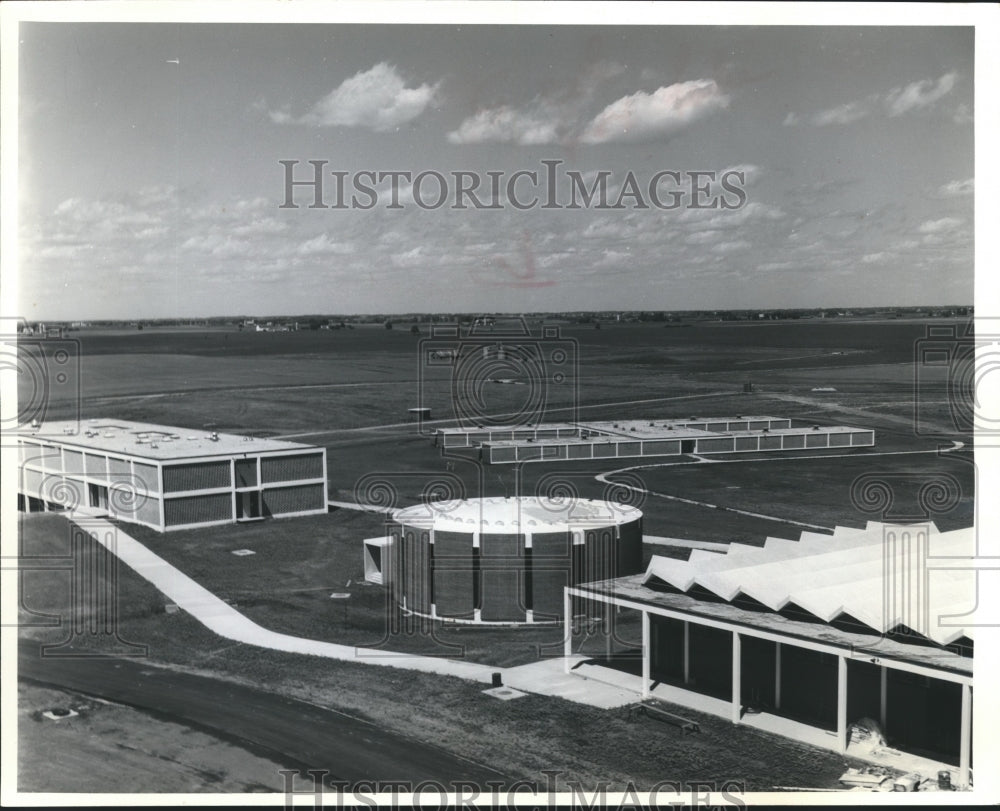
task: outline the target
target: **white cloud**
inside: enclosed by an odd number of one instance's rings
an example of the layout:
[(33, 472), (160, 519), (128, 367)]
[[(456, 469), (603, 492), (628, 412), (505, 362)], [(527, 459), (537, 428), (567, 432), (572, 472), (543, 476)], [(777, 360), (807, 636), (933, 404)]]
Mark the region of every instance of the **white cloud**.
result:
[(790, 261), (783, 261), (781, 262), (774, 262), (764, 263), (757, 266), (758, 270), (766, 272), (789, 270), (794, 268), (801, 267), (798, 263)]
[(698, 231), (690, 234), (685, 238), (684, 243), (691, 245), (696, 245), (709, 244), (718, 241), (722, 233), (718, 230), (707, 230), (705, 231)]
[(737, 240), (720, 242), (711, 246), (710, 250), (716, 253), (729, 253), (745, 249), (750, 247), (750, 241), (739, 239)]
[(217, 233), (191, 236), (181, 244), (181, 249), (198, 253), (207, 254), (217, 258), (228, 258), (250, 255), (253, 251), (253, 246), (247, 241), (235, 239), (231, 236)]
[(973, 178), (961, 180), (954, 180), (939, 187), (938, 191), (940, 195), (947, 197), (955, 197), (971, 195), (974, 193), (974, 188), (975, 184)]
[(381, 62), (366, 71), (362, 71), (344, 81), (303, 115), (297, 118), (285, 111), (271, 111), (270, 118), (277, 124), (307, 124), (321, 126), (365, 127), (378, 132), (389, 131), (418, 117), (434, 100), (439, 86), (425, 83), (417, 87), (409, 88), (394, 66)]
[(740, 164), (731, 166), (718, 173), (720, 179), (726, 174), (734, 172), (743, 174), (744, 186), (748, 186), (753, 184), (761, 177), (763, 170), (759, 166), (752, 164)]
[(889, 252), (875, 252), (866, 254), (861, 257), (861, 262), (868, 264), (883, 264), (893, 258), (893, 254)]
[(936, 81), (928, 79), (911, 83), (905, 87), (892, 89), (885, 97), (885, 105), (890, 116), (895, 117), (912, 110), (924, 108), (930, 106), (951, 91), (955, 85), (957, 77), (956, 72), (949, 72)]
[(642, 141), (668, 136), (712, 113), (728, 106), (730, 100), (712, 79), (699, 79), (662, 87), (650, 94), (641, 91), (621, 98), (605, 107), (585, 128), (579, 139), (584, 143), (593, 144), (620, 141)]
[(552, 116), (552, 112), (547, 116), (543, 106), (533, 111), (519, 110), (506, 106), (481, 110), (475, 115), (464, 120), (456, 130), (448, 133), (448, 140), (455, 144), (471, 144), (489, 142), (512, 143), (523, 145), (533, 145), (554, 143), (559, 140), (560, 122)]
[(815, 126), (842, 125), (850, 124), (860, 120), (868, 115), (867, 109), (860, 102), (852, 102), (816, 113), (811, 120)]
[(428, 257), (423, 247), (418, 245), (408, 251), (399, 252), (390, 255), (390, 259), (393, 265), (400, 267), (418, 267), (423, 265), (428, 261)]
[(307, 256), (327, 254), (347, 254), (353, 252), (353, 246), (349, 243), (335, 242), (330, 240), (326, 234), (319, 234), (319, 235), (300, 244), (296, 250), (296, 253), (302, 256)]
[[(923, 80), (890, 90), (883, 94), (875, 93), (863, 99), (849, 102), (815, 113), (807, 119), (814, 126), (848, 125), (866, 118), (881, 106), (890, 117), (897, 117), (932, 105), (952, 90), (957, 80), (957, 73), (951, 72), (936, 80)], [(965, 105), (959, 105), (954, 115), (955, 123), (963, 123), (971, 118)], [(790, 111), (782, 122), (786, 126), (793, 126), (801, 123), (800, 115)]]
[(288, 223), (269, 216), (257, 217), (242, 225), (237, 225), (232, 228), (232, 233), (239, 236), (271, 234), (276, 234), (285, 232), (288, 228)]
[(960, 219), (952, 217), (947, 217), (936, 220), (930, 220), (926, 221), (919, 226), (918, 231), (924, 234), (937, 234), (954, 229), (962, 225), (963, 221)]

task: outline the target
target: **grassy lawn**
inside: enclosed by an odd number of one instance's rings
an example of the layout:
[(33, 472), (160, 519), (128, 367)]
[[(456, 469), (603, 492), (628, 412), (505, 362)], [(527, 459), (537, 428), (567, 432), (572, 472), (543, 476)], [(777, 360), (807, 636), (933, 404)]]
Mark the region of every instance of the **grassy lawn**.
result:
[[(942, 530), (968, 527), (974, 523), (974, 468), (968, 453), (939, 456), (932, 454), (880, 457), (868, 457), (862, 454), (845, 458), (772, 459), (756, 461), (643, 469), (640, 473), (646, 486), (653, 491), (744, 510), (762, 512), (822, 526), (863, 526), (870, 520), (917, 520), (925, 514)], [(894, 501), (884, 511), (861, 510), (852, 498), (871, 477), (876, 477), (892, 487)], [(958, 483), (956, 498), (941, 505), (941, 509), (925, 509), (920, 502), (921, 487), (936, 481)]]
[[(769, 790), (776, 785), (801, 785), (834, 788), (848, 758), (768, 735), (685, 709), (679, 711), (701, 723), (701, 734), (681, 737), (673, 727), (646, 721), (629, 722), (624, 710), (604, 710), (535, 695), (504, 703), (483, 695), (479, 684), (390, 668), (374, 670), (363, 665), (272, 651), (219, 639), (185, 613), (164, 614), (162, 594), (126, 568), (119, 578), (120, 634), (126, 640), (148, 645), (150, 662), (253, 685), (343, 711), (491, 765), (511, 776), (545, 783), (542, 769), (557, 769), (561, 786), (576, 779), (586, 787), (605, 781), (620, 791), (631, 781), (641, 790), (661, 781), (741, 781), (751, 791)], [(23, 574), (23, 598), (27, 607), (68, 616), (68, 573), (46, 571)], [(66, 550), (67, 525), (59, 515), (39, 515), (25, 519), (22, 529), (26, 555), (60, 554)], [(60, 642), (67, 632), (58, 628), (22, 627), (21, 634), (41, 642)]]
[[(406, 423), (408, 409), (422, 399), (438, 419), (453, 418), (451, 371), (421, 368), (417, 338), (404, 329), (359, 328), (352, 331), (255, 335), (224, 330), (81, 332), (81, 415), (240, 432), (309, 433), (300, 440), (327, 447), (331, 499), (356, 500), (358, 484), (375, 475), (395, 491), (394, 507), (417, 503), (431, 479), (449, 482), (467, 496), (532, 495), (557, 478), (585, 497), (602, 498), (609, 492), (595, 474), (649, 462), (648, 458), (554, 465), (482, 466), (471, 454), (446, 456)], [(753, 791), (780, 785), (836, 787), (845, 758), (684, 710), (703, 725), (701, 735), (681, 737), (674, 728), (537, 695), (503, 703), (482, 695), (478, 686), (460, 680), (265, 650), (217, 638), (185, 613), (166, 614), (164, 595), (126, 569), (119, 580), (120, 629), (124, 639), (147, 644), (151, 661), (255, 685), (350, 712), (404, 734), (444, 746), (517, 776), (542, 781), (541, 769), (561, 769), (563, 779), (649, 786), (660, 780), (743, 781)], [(809, 322), (758, 324), (564, 326), (579, 361), (577, 387), (552, 385), (539, 420), (581, 419), (629, 419), (754, 414), (792, 417), (796, 425), (843, 424), (875, 428), (878, 452), (935, 449), (937, 440), (914, 431), (914, 397), (920, 397), (921, 414), (939, 425), (951, 421), (945, 391), (916, 391), (912, 358), (928, 324), (920, 322)], [(383, 588), (363, 583), (362, 539), (384, 534), (380, 516), (342, 509), (327, 515), (164, 534), (129, 525), (125, 530), (256, 622), (275, 631), (349, 644), (406, 651), (446, 652), (499, 667), (536, 660), (539, 648), (561, 640), (560, 629), (438, 628), (435, 636), (386, 632), (393, 610)], [(963, 494), (957, 507), (933, 516), (941, 529), (969, 526), (973, 518), (973, 467), (957, 456), (871, 456), (863, 450), (850, 458), (670, 465), (635, 471), (647, 489), (779, 518), (774, 521), (651, 496), (638, 498), (647, 534), (709, 541), (760, 543), (768, 536), (797, 538), (802, 528), (788, 522), (859, 525), (872, 518), (851, 504), (851, 484), (861, 474), (880, 473), (898, 483), (895, 510), (912, 509), (921, 484), (940, 473), (957, 477)], [(21, 597), (32, 612), (66, 612), (69, 596), (68, 572), (24, 572)], [(41, 514), (22, 521), (24, 554), (66, 554), (69, 530), (61, 517)], [(529, 386), (483, 384), (487, 413), (519, 409)], [(67, 631), (37, 624), (37, 615), (23, 614), (22, 635), (57, 642)], [(77, 404), (53, 402), (48, 418), (71, 416)], [(677, 549), (649, 547), (650, 553), (685, 555)], [(636, 629), (625, 623), (620, 633), (632, 640)], [(246, 548), (256, 554), (238, 558), (231, 551)], [(753, 380), (754, 394), (741, 393), (746, 380)]]

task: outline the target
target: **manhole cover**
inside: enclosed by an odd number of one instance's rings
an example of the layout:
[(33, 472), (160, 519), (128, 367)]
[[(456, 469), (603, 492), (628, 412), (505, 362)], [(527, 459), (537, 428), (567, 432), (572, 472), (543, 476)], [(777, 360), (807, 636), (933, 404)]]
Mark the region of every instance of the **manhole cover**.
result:
[(246, 556), (253, 555), (256, 553), (252, 550), (246, 549), (239, 549), (231, 551), (231, 554), (238, 556)]
[(61, 720), (79, 715), (77, 712), (71, 709), (63, 708), (53, 708), (42, 712), (42, 716), (51, 720)]
[(330, 595), (330, 599), (347, 599), (351, 596), (350, 593), (344, 592), (335, 592)]

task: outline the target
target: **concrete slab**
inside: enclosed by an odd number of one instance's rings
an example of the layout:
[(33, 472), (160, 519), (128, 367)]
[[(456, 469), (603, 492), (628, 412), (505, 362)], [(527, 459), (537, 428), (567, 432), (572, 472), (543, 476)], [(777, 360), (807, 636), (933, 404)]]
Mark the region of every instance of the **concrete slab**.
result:
[(527, 695), (527, 693), (508, 687), (502, 686), (481, 691), (483, 694), (505, 701), (507, 701)]
[[(555, 658), (507, 669), (504, 673), (504, 684), (526, 692), (558, 697), (574, 702), (607, 709), (625, 706), (638, 701), (635, 691), (606, 680), (593, 677), (589, 668), (583, 671), (573, 670), (567, 674), (564, 670), (563, 658)], [(587, 661), (587, 657), (575, 656), (571, 662), (578, 664)]]

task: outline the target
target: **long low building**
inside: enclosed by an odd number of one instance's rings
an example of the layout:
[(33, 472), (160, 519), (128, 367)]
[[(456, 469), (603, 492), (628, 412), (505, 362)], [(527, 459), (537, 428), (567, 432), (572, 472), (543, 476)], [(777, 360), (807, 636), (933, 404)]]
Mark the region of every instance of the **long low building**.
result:
[[(695, 550), (688, 561), (653, 556), (644, 574), (573, 586), (564, 591), (564, 602), (578, 615), (602, 617), (610, 629), (630, 612), (641, 614), (641, 697), (658, 696), (725, 717), (735, 724), (748, 723), (840, 751), (847, 751), (850, 727), (861, 719), (875, 719), (892, 748), (932, 761), (957, 766), (959, 785), (969, 786), (972, 766), (973, 613), (976, 602), (975, 572), (967, 565), (976, 553), (975, 528), (940, 533), (933, 524), (898, 526), (870, 522), (864, 530), (838, 527), (832, 536), (805, 532), (798, 541), (769, 539), (762, 548), (733, 543), (726, 555)], [(572, 654), (572, 626), (567, 619), (565, 656), (568, 669)]]
[(19, 435), (18, 501), (22, 511), (61, 510), (97, 512), (165, 531), (276, 517), (316, 514), (327, 512), (326, 452), (324, 448), (271, 439), (111, 419), (101, 419), (84, 422), (51, 422), (22, 431)]
[(540, 440), (557, 438), (624, 437), (641, 431), (648, 435), (658, 435), (665, 431), (688, 429), (703, 432), (752, 431), (791, 427), (791, 419), (768, 416), (706, 417), (692, 416), (686, 419), (656, 420), (595, 421), (573, 423), (567, 422), (517, 426), (487, 426), (442, 428), (435, 431), (435, 442), (445, 448), (462, 447), (477, 447), (486, 442), (494, 442)]
[(545, 424), (531, 426), (439, 429), (434, 440), (446, 450), (478, 447), (483, 461), (489, 464), (667, 456), (690, 454), (717, 454), (869, 447), (876, 444), (873, 429), (844, 426), (818, 426), (792, 427), (790, 419), (765, 416), (754, 417), (698, 418), (672, 421), (638, 420)]

